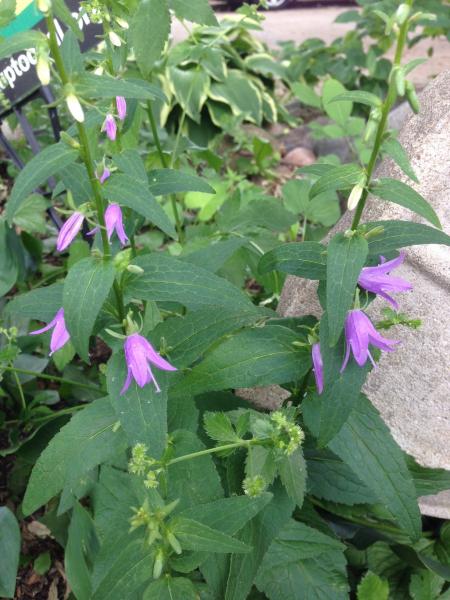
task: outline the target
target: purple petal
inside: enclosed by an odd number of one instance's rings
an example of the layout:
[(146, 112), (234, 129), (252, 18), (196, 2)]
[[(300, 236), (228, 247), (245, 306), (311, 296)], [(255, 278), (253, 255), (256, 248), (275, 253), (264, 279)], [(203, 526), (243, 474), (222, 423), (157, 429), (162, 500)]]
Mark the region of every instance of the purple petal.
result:
[(125, 98), (122, 96), (117, 96), (116, 99), (116, 104), (118, 116), (121, 121), (123, 121), (126, 117), (127, 106)]
[(91, 236), (93, 236), (94, 235), (100, 231), (100, 227), (98, 225), (84, 235)]
[(108, 137), (111, 141), (115, 141), (117, 132), (117, 126), (114, 117), (109, 113), (108, 113), (105, 120), (102, 129), (104, 132), (105, 130)]
[(115, 230), (117, 234), (122, 245), (126, 245), (129, 241), (129, 240), (124, 230), (122, 212), (120, 206), (117, 204), (110, 204), (105, 212), (105, 219), (107, 231), (108, 239), (110, 240), (113, 232)]
[(323, 370), (323, 363), (320, 349), (320, 345), (321, 344), (317, 343), (312, 345), (312, 359), (314, 367), (313, 370), (315, 378), (317, 389), (319, 394), (321, 394), (323, 390), (324, 385)]
[(84, 218), (83, 214), (79, 212), (74, 212), (64, 224), (59, 232), (57, 240), (57, 251), (61, 252), (67, 248), (71, 243), (81, 229)]
[(372, 325), (367, 316), (361, 310), (354, 310), (349, 312), (346, 323), (346, 335), (347, 343), (349, 343), (354, 357), (359, 366), (363, 366), (367, 360), (368, 347), (369, 343), (368, 336), (368, 324)]
[(50, 356), (55, 352), (62, 348), (70, 339), (70, 335), (66, 328), (64, 319), (57, 321), (56, 325), (52, 334), (50, 345)]
[(160, 356), (160, 355), (144, 337), (143, 339), (145, 343), (146, 353), (148, 360), (158, 368), (162, 370), (171, 371), (177, 371), (176, 367), (172, 366), (170, 363)]
[(101, 176), (98, 178), (100, 183), (102, 184), (109, 178), (111, 174), (110, 170), (106, 167), (105, 167)]
[(127, 376), (123, 386), (120, 392), (120, 395), (123, 395), (128, 389), (131, 383), (132, 377), (132, 373), (130, 368), (128, 368), (127, 372)]

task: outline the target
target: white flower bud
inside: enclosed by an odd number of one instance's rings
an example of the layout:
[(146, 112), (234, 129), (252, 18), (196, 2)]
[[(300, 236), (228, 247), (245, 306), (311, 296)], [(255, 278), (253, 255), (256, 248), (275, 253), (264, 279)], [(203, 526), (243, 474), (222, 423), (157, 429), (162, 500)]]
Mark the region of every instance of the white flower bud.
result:
[(75, 94), (71, 92), (66, 97), (66, 103), (69, 111), (74, 118), (78, 122), (83, 123), (85, 118), (83, 109), (79, 100)]
[(44, 53), (40, 52), (37, 59), (36, 70), (37, 75), (42, 85), (45, 86), (49, 85), (50, 81), (50, 65), (48, 56)]
[(37, 7), (39, 11), (45, 14), (48, 14), (51, 8), (52, 4), (51, 0), (37, 0)]
[(115, 17), (115, 19), (117, 23), (122, 29), (127, 30), (129, 29), (129, 25), (127, 21), (119, 17)]
[(122, 44), (122, 42), (118, 34), (113, 31), (110, 31), (108, 34), (109, 39), (111, 43), (112, 44), (117, 47), (120, 47)]
[(396, 12), (395, 17), (396, 22), (400, 25), (403, 25), (408, 17), (409, 17), (411, 10), (410, 6), (404, 3), (402, 3), (398, 8)]
[(353, 188), (348, 199), (348, 203), (347, 206), (348, 210), (354, 210), (357, 206), (360, 199), (364, 190), (364, 186), (360, 182), (353, 187)]

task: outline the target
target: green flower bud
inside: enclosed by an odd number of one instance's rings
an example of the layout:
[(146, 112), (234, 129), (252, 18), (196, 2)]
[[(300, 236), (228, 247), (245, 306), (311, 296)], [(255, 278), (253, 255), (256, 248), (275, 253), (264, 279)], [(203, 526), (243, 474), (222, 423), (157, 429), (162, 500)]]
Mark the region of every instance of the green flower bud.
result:
[(166, 537), (168, 542), (176, 554), (180, 555), (182, 553), (182, 549), (180, 544), (178, 540), (175, 536), (175, 535), (170, 532), (168, 532)]
[(158, 579), (161, 575), (163, 570), (164, 564), (165, 559), (163, 549), (159, 548), (156, 553), (154, 565), (153, 570), (153, 577), (154, 579)]
[(61, 141), (62, 141), (71, 147), (75, 149), (80, 149), (80, 145), (78, 141), (71, 137), (67, 132), (63, 131), (60, 134)]
[(245, 478), (243, 482), (243, 489), (245, 494), (251, 497), (255, 497), (260, 495), (264, 491), (266, 487), (266, 483), (262, 476), (256, 475), (257, 476), (249, 477)]
[(420, 111), (420, 103), (413, 83), (407, 80), (406, 85), (406, 96), (409, 103), (411, 107), (415, 114), (418, 114)]
[(136, 265), (130, 264), (126, 267), (126, 270), (133, 274), (140, 275), (144, 274), (145, 270), (140, 267)]
[(407, 4), (406, 3), (402, 3), (398, 8), (395, 14), (395, 20), (399, 25), (403, 25), (406, 21), (409, 16), (411, 11), (411, 7)]
[(403, 68), (399, 67), (395, 69), (394, 74), (394, 80), (396, 88), (398, 95), (402, 97), (405, 95), (406, 87), (406, 83), (405, 74)]

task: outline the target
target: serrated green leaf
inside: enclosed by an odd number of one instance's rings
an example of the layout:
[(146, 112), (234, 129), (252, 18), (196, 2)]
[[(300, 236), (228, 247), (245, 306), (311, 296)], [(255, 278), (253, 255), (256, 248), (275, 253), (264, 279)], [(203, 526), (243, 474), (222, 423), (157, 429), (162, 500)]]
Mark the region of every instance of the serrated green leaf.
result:
[(171, 21), (167, 3), (165, 0), (143, 0), (133, 12), (133, 16), (130, 25), (130, 29), (131, 43), (134, 49), (137, 64), (142, 73), (147, 76), (153, 68), (155, 62), (159, 59), (169, 37)]
[(367, 240), (361, 236), (346, 237), (345, 234), (336, 234), (328, 244), (327, 265), (327, 277), (326, 304), (328, 319), (328, 339), (330, 346), (335, 346), (342, 332), (347, 313), (351, 308), (358, 278), (367, 258), (368, 250)]
[(213, 349), (199, 365), (193, 368), (175, 388), (185, 389), (194, 394), (231, 388), (261, 386), (277, 383), (281, 384), (301, 379), (310, 368), (310, 353), (302, 349), (295, 348), (292, 343), (298, 340), (298, 336), (291, 330), (284, 327), (273, 325), (241, 332), (228, 339)]
[(40, 44), (46, 43), (46, 38), (42, 32), (34, 30), (30, 30), (28, 31), (20, 32), (10, 37), (2, 39), (0, 43), (0, 60), (9, 57), (17, 52), (30, 48), (34, 48)]
[(317, 242), (301, 242), (295, 243), (284, 244), (275, 248), (264, 255), (259, 262), (258, 269), (261, 273), (265, 273), (275, 270), (291, 274), (308, 279), (326, 279), (326, 248), (321, 244)]
[(64, 561), (67, 579), (73, 592), (78, 600), (90, 600), (92, 590), (90, 569), (89, 567), (98, 549), (98, 542), (93, 522), (89, 513), (77, 502), (75, 502), (72, 513), (69, 529)]
[(50, 322), (62, 305), (63, 295), (63, 283), (57, 283), (46, 287), (39, 288), (23, 294), (16, 296), (12, 301), (8, 303), (5, 309), (5, 316), (34, 319), (46, 322)]
[(8, 507), (2, 506), (0, 509), (0, 593), (2, 597), (9, 598), (13, 598), (15, 592), (17, 571), (19, 562), (21, 539), (19, 525), (14, 515)]
[(169, 0), (170, 7), (178, 18), (182, 20), (185, 19), (199, 24), (216, 26), (218, 23), (213, 11), (207, 0)]
[[(301, 523), (291, 520), (282, 530), (270, 546), (258, 571), (256, 582), (258, 589), (262, 591), (272, 600), (295, 600), (300, 597), (317, 600), (344, 600), (348, 598), (349, 591), (346, 571), (345, 546), (331, 537), (324, 534)], [(297, 595), (301, 589), (302, 596)]]
[(230, 442), (228, 443), (239, 441), (239, 437), (236, 433), (228, 416), (222, 412), (206, 412), (204, 415), (204, 427), (207, 434), (210, 438), (218, 442)]
[(108, 364), (107, 373), (107, 387), (111, 402), (116, 414), (116, 418), (121, 424), (131, 445), (142, 443), (146, 444), (152, 457), (159, 458), (165, 449), (167, 430), (167, 374), (154, 368), (154, 374), (162, 391), (158, 393), (152, 382), (141, 388), (133, 381), (126, 392), (121, 394), (127, 375), (127, 367), (123, 351), (113, 355)]
[(152, 582), (145, 591), (143, 596), (143, 600), (198, 600), (199, 597), (192, 581), (186, 578), (178, 577), (173, 577), (166, 575), (157, 581)]
[(359, 182), (363, 174), (363, 172), (360, 166), (352, 164), (347, 164), (345, 165), (323, 169), (324, 172), (314, 184), (310, 191), (310, 199), (324, 192), (349, 189)]
[(368, 571), (359, 584), (357, 590), (357, 600), (388, 600), (389, 596), (389, 585), (388, 581), (383, 579), (373, 572)]
[(307, 471), (302, 449), (298, 448), (289, 456), (284, 457), (278, 464), (278, 470), (281, 481), (285, 488), (288, 495), (296, 504), (300, 508), (302, 507), (306, 489)]
[(379, 234), (369, 239), (369, 256), (378, 256), (408, 246), (431, 244), (435, 244), (450, 245), (450, 236), (438, 229), (433, 228), (423, 224), (406, 221), (392, 220), (394, 221), (376, 221), (366, 223), (367, 231), (382, 227), (383, 231)]
[(149, 188), (151, 193), (156, 196), (195, 191), (210, 194), (215, 194), (215, 190), (203, 179), (195, 175), (172, 169), (157, 169), (148, 172)]
[(66, 325), (69, 332), (71, 341), (76, 350), (85, 361), (89, 361), (89, 338), (91, 334), (97, 317), (106, 299), (113, 284), (115, 276), (115, 269), (112, 261), (106, 261), (91, 257), (87, 257), (76, 263), (69, 272), (64, 283), (63, 298), (64, 316)]
[(137, 257), (132, 263), (144, 269), (144, 274), (129, 278), (126, 291), (131, 297), (159, 302), (178, 302), (191, 309), (199, 309), (207, 306), (226, 307), (232, 305), (236, 308), (248, 308), (251, 302), (241, 291), (226, 280), (215, 275), (204, 269), (161, 253), (152, 253), (154, 254)]
[(216, 553), (246, 553), (251, 551), (251, 547), (237, 539), (192, 519), (184, 517), (177, 516), (168, 524), (174, 533), (179, 541), (183, 549)]
[(440, 221), (436, 213), (429, 203), (417, 192), (409, 186), (398, 180), (389, 178), (382, 178), (370, 187), (370, 192), (377, 197), (394, 203), (404, 207), (418, 214), (426, 219), (431, 223), (437, 227), (442, 228)]
[(105, 197), (114, 202), (116, 202), (133, 210), (147, 219), (154, 225), (173, 238), (177, 237), (174, 227), (172, 223), (163, 209), (158, 203), (151, 192), (147, 184), (127, 174), (115, 174), (109, 178), (103, 187)]
[(392, 137), (383, 142), (381, 150), (394, 160), (397, 164), (407, 176), (417, 183), (419, 183), (417, 176), (414, 171), (412, 167), (407, 153), (399, 141)]
[(65, 485), (103, 462), (126, 446), (122, 431), (112, 431), (117, 418), (107, 397), (95, 401), (74, 415), (69, 423), (62, 428), (51, 441), (37, 461), (32, 471), (23, 502), (23, 511), (25, 515), (29, 515), (56, 495)]
[(416, 462), (413, 457), (407, 456), (406, 458), (409, 471), (413, 477), (418, 497), (422, 496), (438, 494), (439, 492), (450, 489), (450, 471), (444, 469), (424, 467)]
[(165, 103), (166, 99), (160, 88), (141, 79), (115, 79), (107, 75), (98, 75), (91, 73), (84, 73), (78, 77), (74, 83), (77, 93), (82, 96), (89, 98), (95, 97), (100, 98), (110, 98), (116, 96), (123, 96), (128, 99), (145, 100), (151, 100), (158, 99)]
[(56, 174), (69, 165), (75, 162), (79, 152), (62, 143), (57, 143), (46, 148), (31, 159), (19, 173), (16, 180), (6, 207), (6, 217), (9, 224), (13, 223), (13, 217), (20, 206), (29, 195), (32, 192), (38, 187), (46, 182), (48, 178)]
[(390, 512), (401, 528), (415, 541), (421, 536), (421, 520), (416, 498), (416, 492), (413, 480), (407, 468), (403, 453), (393, 439), (389, 431), (376, 410), (367, 398), (362, 395), (347, 421), (339, 432), (329, 444), (330, 449), (336, 454), (351, 468), (364, 484), (376, 494), (380, 501)]

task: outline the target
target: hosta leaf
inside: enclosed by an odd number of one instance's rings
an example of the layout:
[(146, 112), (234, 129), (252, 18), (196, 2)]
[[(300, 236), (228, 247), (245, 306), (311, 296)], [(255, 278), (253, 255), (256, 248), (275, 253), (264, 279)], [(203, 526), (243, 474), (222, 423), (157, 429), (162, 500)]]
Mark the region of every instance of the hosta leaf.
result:
[(159, 302), (178, 302), (194, 310), (208, 306), (225, 307), (232, 305), (236, 308), (248, 308), (251, 303), (244, 293), (224, 279), (219, 277), (204, 269), (161, 253), (154, 253), (136, 258), (132, 263), (144, 269), (143, 275), (129, 278), (126, 291), (132, 297)]
[(91, 334), (97, 317), (106, 299), (113, 284), (115, 276), (115, 269), (112, 261), (106, 261), (92, 257), (87, 257), (77, 262), (70, 270), (64, 283), (63, 302), (65, 323), (70, 334), (72, 344), (83, 359), (89, 361), (89, 338)]
[(310, 368), (310, 353), (301, 349), (296, 348), (292, 343), (298, 340), (298, 336), (292, 330), (279, 326), (267, 326), (241, 332), (228, 339), (213, 349), (199, 365), (193, 368), (175, 388), (185, 389), (194, 394), (210, 391), (231, 388), (261, 386), (277, 383), (281, 384), (301, 379)]
[(144, 75), (148, 75), (152, 69), (155, 62), (159, 59), (169, 37), (171, 20), (166, 0), (146, 0), (139, 3), (138, 7), (133, 11), (133, 15), (130, 25), (130, 30), (131, 42), (134, 49), (137, 64)]
[(209, 95), (214, 100), (228, 104), (235, 116), (242, 117), (258, 124), (262, 121), (262, 100), (261, 95), (258, 89), (249, 79), (246, 75), (239, 71), (234, 69), (229, 69), (227, 79), (222, 83), (215, 82), (211, 85), (211, 89)]
[(362, 395), (347, 421), (339, 432), (329, 444), (329, 448), (336, 454), (352, 469), (362, 482), (376, 494), (380, 501), (390, 512), (399, 525), (415, 541), (421, 536), (421, 522), (419, 509), (417, 503), (414, 482), (408, 470), (403, 453), (393, 439), (389, 431), (376, 410), (367, 398)]
[(343, 329), (346, 316), (352, 305), (354, 295), (358, 278), (367, 258), (368, 246), (366, 239), (361, 236), (355, 235), (347, 238), (344, 234), (338, 234), (333, 237), (328, 245), (326, 304), (328, 316), (329, 345), (334, 346), (337, 342)]
[(147, 219), (154, 225), (172, 238), (176, 238), (176, 233), (172, 223), (163, 209), (158, 203), (150, 191), (147, 184), (127, 174), (115, 174), (110, 177), (103, 187), (105, 196), (110, 200), (116, 202), (133, 210)]
[(299, 243), (282, 244), (264, 255), (259, 262), (258, 269), (262, 274), (274, 270), (280, 271), (308, 279), (326, 279), (326, 248), (321, 244), (317, 242), (303, 242)]
[[(349, 591), (346, 571), (345, 546), (333, 538), (307, 526), (302, 523), (291, 520), (282, 530), (270, 546), (259, 569), (256, 581), (256, 586), (272, 600), (296, 600), (300, 597), (315, 600), (344, 600), (348, 598)], [(301, 590), (301, 595), (297, 594)]]
[(117, 418), (108, 399), (104, 398), (95, 401), (74, 415), (69, 423), (62, 428), (51, 441), (37, 461), (32, 471), (23, 502), (23, 511), (25, 515), (29, 515), (61, 491), (65, 484), (88, 472), (97, 465), (102, 463), (121, 449), (125, 447), (125, 440), (122, 432), (113, 430)]
[(19, 561), (21, 538), (19, 525), (15, 516), (8, 507), (2, 506), (0, 509), (0, 596), (7, 598), (13, 598), (15, 594), (17, 572)]
[(37, 187), (46, 182), (48, 178), (58, 173), (70, 164), (75, 162), (78, 156), (78, 151), (62, 143), (58, 143), (47, 147), (31, 159), (19, 173), (17, 177), (6, 207), (6, 217), (9, 224), (11, 224), (14, 216), (19, 207), (29, 194), (34, 191)]
[(172, 92), (187, 115), (197, 122), (200, 122), (200, 112), (207, 98), (210, 85), (210, 79), (207, 73), (198, 67), (187, 69), (182, 69), (173, 66), (168, 69)]
[(450, 236), (438, 229), (421, 224), (408, 221), (381, 221), (369, 222), (365, 224), (368, 232), (376, 228), (382, 228), (381, 233), (369, 239), (369, 256), (377, 256), (408, 246), (428, 244), (435, 244), (450, 245)]
[(409, 186), (398, 180), (389, 178), (382, 178), (370, 187), (370, 192), (377, 197), (394, 203), (409, 209), (423, 217), (437, 227), (442, 228), (438, 217), (431, 205), (417, 192)]

